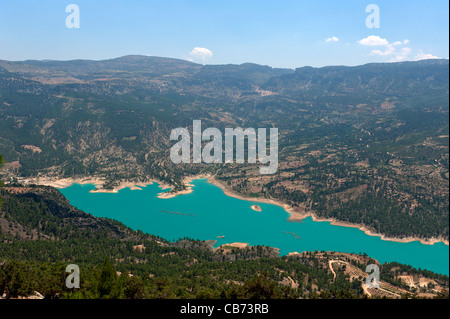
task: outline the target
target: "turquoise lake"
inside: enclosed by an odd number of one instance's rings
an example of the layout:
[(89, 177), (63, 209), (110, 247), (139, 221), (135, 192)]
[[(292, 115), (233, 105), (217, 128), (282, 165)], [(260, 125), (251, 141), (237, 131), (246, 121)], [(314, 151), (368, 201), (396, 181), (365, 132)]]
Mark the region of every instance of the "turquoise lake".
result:
[[(265, 245), (280, 248), (280, 255), (286, 255), (290, 252), (314, 251), (319, 250), (355, 253), (365, 253), (382, 263), (395, 261), (443, 274), (449, 275), (449, 246), (442, 243), (431, 245), (424, 245), (419, 242), (401, 243), (381, 240), (379, 237), (369, 236), (359, 229), (332, 225), (328, 222), (315, 222), (309, 217), (300, 222), (288, 222), (289, 214), (279, 206), (237, 199), (225, 195), (220, 188), (209, 183), (204, 179), (193, 180), (194, 192), (168, 199), (160, 199), (155, 196), (163, 191), (156, 183), (138, 190), (123, 189), (116, 193), (90, 193), (95, 187), (91, 185), (76, 185), (60, 190), (74, 206), (95, 216), (115, 219), (134, 229), (160, 236), (168, 240), (177, 240), (183, 237), (205, 240), (217, 240), (216, 246), (227, 243), (244, 242), (253, 245)], [(263, 212), (257, 212), (251, 209), (251, 205), (259, 205)], [(217, 239), (218, 235), (226, 238)], [(181, 214), (172, 214), (168, 212), (176, 212)]]

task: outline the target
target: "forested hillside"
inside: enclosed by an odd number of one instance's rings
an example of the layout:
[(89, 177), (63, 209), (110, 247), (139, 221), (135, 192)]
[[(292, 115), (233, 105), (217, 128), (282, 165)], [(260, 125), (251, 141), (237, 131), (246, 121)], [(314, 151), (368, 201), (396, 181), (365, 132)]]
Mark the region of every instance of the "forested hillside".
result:
[[(0, 216), (0, 297), (12, 298), (42, 295), (46, 298), (250, 298), (365, 298), (363, 287), (365, 265), (376, 262), (368, 256), (329, 252), (308, 252), (286, 256), (279, 256), (277, 250), (269, 247), (258, 246), (241, 249), (226, 247), (212, 248), (211, 243), (185, 238), (175, 242), (168, 242), (164, 239), (132, 230), (117, 221), (92, 216), (72, 207), (58, 191), (50, 187), (9, 185), (0, 190), (0, 195), (4, 201)], [(448, 277), (421, 270), (413, 269), (409, 266), (394, 263), (381, 265), (384, 291), (368, 290), (373, 298), (381, 297), (394, 298), (409, 297), (448, 298)], [(68, 275), (65, 271), (67, 264), (77, 264), (80, 268), (80, 289), (68, 289), (65, 285), (65, 280)]]
[[(448, 60), (432, 60), (413, 62), (374, 64), (352, 67), (341, 66), (318, 68), (278, 69), (254, 64), (205, 66), (181, 60), (139, 56), (127, 56), (106, 61), (32, 61), (18, 62), (0, 61), (0, 151), (8, 163), (1, 175), (8, 181), (42, 177), (56, 178), (94, 176), (104, 179), (107, 186), (122, 180), (145, 181), (156, 179), (174, 186), (174, 191), (184, 189), (183, 180), (186, 176), (206, 173), (238, 193), (250, 196), (275, 199), (292, 206), (296, 211), (368, 226), (373, 231), (391, 237), (409, 237), (449, 239), (449, 137)], [(203, 127), (245, 127), (262, 128), (277, 127), (279, 131), (279, 168), (276, 174), (264, 177), (259, 174), (259, 165), (237, 164), (212, 165), (196, 164), (174, 165), (169, 158), (170, 131), (180, 126), (192, 130), (192, 120), (202, 120)]]

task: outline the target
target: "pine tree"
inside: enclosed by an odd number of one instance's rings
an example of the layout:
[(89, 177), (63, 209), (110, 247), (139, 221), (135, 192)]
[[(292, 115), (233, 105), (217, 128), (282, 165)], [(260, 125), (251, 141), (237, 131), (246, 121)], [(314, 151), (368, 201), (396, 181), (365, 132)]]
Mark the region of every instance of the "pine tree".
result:
[(116, 270), (109, 258), (105, 258), (102, 266), (99, 280), (98, 285), (98, 293), (100, 298), (113, 299), (120, 297), (120, 289)]

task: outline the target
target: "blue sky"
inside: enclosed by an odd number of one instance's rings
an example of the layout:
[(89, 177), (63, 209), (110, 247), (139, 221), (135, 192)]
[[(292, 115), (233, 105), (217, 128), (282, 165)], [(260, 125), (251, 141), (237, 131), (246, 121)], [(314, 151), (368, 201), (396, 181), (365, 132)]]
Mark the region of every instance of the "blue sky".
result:
[[(148, 0), (0, 0), (0, 59), (12, 60), (43, 59), (67, 60), (74, 59), (108, 59), (130, 54), (148, 55), (179, 58), (205, 64), (237, 64), (250, 62), (277, 67), (289, 67), (339, 65), (358, 65), (371, 62), (390, 62), (431, 58), (448, 58), (449, 42), (449, 5), (447, 0), (380, 1), (345, 0), (341, 1), (317, 0)], [(70, 4), (77, 4), (80, 10), (80, 28), (66, 28), (66, 6)], [(380, 28), (366, 28), (366, 7), (370, 4), (376, 4), (380, 9)]]

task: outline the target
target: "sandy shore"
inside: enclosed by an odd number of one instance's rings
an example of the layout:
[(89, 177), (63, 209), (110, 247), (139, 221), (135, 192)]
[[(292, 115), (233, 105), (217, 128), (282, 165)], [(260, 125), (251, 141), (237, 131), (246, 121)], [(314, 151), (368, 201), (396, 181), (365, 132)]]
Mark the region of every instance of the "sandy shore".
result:
[[(171, 192), (171, 191), (173, 188), (169, 186), (161, 187), (164, 189), (170, 188), (170, 190), (166, 192), (159, 193), (157, 196), (158, 198), (163, 199), (167, 199), (175, 197), (179, 195), (184, 195), (193, 192), (192, 187), (195, 185), (189, 184), (192, 182), (192, 178), (184, 178), (182, 182), (187, 188), (183, 190), (175, 192)], [(197, 178), (201, 178), (203, 177), (199, 177)]]
[(38, 179), (32, 178), (24, 179), (19, 182), (26, 184), (37, 184), (41, 185), (50, 186), (60, 189), (69, 187), (75, 184), (82, 184), (80, 185), (91, 184), (97, 187), (89, 192), (94, 193), (116, 193), (121, 190), (126, 188), (130, 188), (132, 190), (142, 190), (142, 188), (152, 184), (155, 182), (159, 183), (160, 187), (163, 189), (167, 188), (168, 186), (157, 181), (141, 182), (124, 181), (120, 181), (117, 186), (115, 186), (111, 189), (106, 189), (102, 188), (106, 180), (101, 178), (67, 178), (63, 179), (41, 178)]
[(118, 186), (116, 186), (112, 189), (105, 189), (101, 188), (102, 183), (99, 188), (96, 184), (96, 189), (89, 191), (92, 193), (116, 193), (121, 190), (126, 188), (130, 188), (132, 190), (142, 190), (142, 187), (145, 187), (152, 184), (152, 182), (148, 183), (137, 183), (125, 181), (121, 181)]
[(292, 252), (288, 253), (287, 257), (288, 255), (288, 257), (291, 256), (300, 256), (301, 254), (300, 253), (295, 251), (296, 252)]
[(430, 238), (426, 239), (415, 237), (395, 238), (386, 236), (382, 234), (376, 233), (363, 224), (354, 224), (333, 219), (318, 218), (312, 211), (302, 211), (287, 204), (272, 199), (262, 198), (252, 198), (246, 197), (230, 189), (218, 181), (212, 176), (207, 176), (203, 175), (200, 177), (193, 177), (189, 179), (207, 178), (208, 182), (219, 187), (224, 191), (225, 195), (243, 200), (272, 204), (282, 207), (287, 212), (290, 214), (289, 221), (301, 221), (309, 216), (316, 222), (329, 222), (333, 225), (345, 227), (351, 227), (359, 229), (369, 236), (376, 236), (381, 238), (382, 240), (406, 243), (417, 241), (421, 242), (422, 244), (431, 245), (441, 242), (448, 246), (449, 244), (449, 240), (441, 238)]
[(169, 186), (163, 188), (163, 189), (170, 188), (171, 188), (171, 190), (167, 192), (163, 192), (158, 194), (157, 197), (161, 199), (167, 199), (175, 197), (179, 195), (182, 195), (192, 193), (193, 191), (192, 187), (195, 186), (190, 183), (195, 179), (208, 178), (209, 178), (209, 175), (195, 175), (197, 176), (189, 177), (185, 177), (182, 181), (182, 182), (187, 188), (183, 190), (175, 192), (171, 192), (172, 188)]
[(429, 238), (425, 239), (417, 237), (411, 237), (413, 236), (401, 238), (389, 237), (383, 234), (377, 233), (370, 229), (366, 226), (361, 224), (354, 224), (333, 219), (327, 219), (319, 218), (316, 216), (311, 214), (312, 220), (319, 222), (329, 222), (333, 225), (347, 227), (357, 228), (364, 232), (365, 234), (370, 236), (379, 237), (383, 240), (403, 243), (407, 243), (415, 241), (418, 241), (426, 245), (433, 245), (442, 241), (445, 245), (449, 246), (449, 241), (445, 239), (441, 238)]
[(239, 249), (245, 248), (250, 245), (247, 243), (237, 242), (233, 242), (235, 243), (225, 244), (222, 245), (218, 247), (220, 248), (229, 247), (241, 248)]
[(66, 188), (71, 186), (74, 184), (92, 184), (99, 188), (104, 184), (105, 180), (98, 178), (72, 178), (56, 179), (44, 177), (43, 179), (42, 177), (38, 179), (36, 178), (27, 178), (18, 181), (24, 184), (35, 184), (40, 185), (51, 186), (57, 188)]

